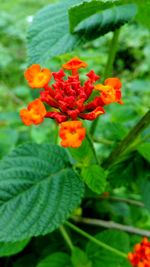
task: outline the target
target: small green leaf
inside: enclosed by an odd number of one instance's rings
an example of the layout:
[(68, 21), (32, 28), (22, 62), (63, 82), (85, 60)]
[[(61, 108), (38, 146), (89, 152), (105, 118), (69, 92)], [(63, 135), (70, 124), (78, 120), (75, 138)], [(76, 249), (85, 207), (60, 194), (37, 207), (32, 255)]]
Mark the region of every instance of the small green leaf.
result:
[(37, 265), (37, 267), (69, 267), (71, 266), (70, 262), (70, 258), (69, 255), (65, 254), (66, 253), (57, 252), (53, 254), (52, 254), (40, 261)]
[(0, 163), (0, 241), (4, 242), (13, 241), (13, 242), (25, 239), (34, 236), (42, 235), (51, 232), (64, 222), (70, 214), (79, 204), (83, 195), (83, 183), (71, 167), (68, 156), (64, 149), (58, 146), (46, 144), (40, 145), (32, 143), (34, 144), (26, 144), (17, 148)]
[(150, 161), (150, 143), (144, 143), (140, 145), (139, 145), (137, 149), (140, 154), (147, 160)]
[(103, 168), (98, 165), (94, 164), (95, 165), (90, 165), (86, 167), (83, 167), (82, 170), (81, 174), (83, 178), (83, 181), (87, 184), (90, 189), (99, 194), (102, 194), (100, 193), (104, 192), (106, 185), (106, 174)]
[[(93, 264), (93, 267), (119, 267), (121, 266), (126, 267), (130, 267), (130, 265), (127, 260), (114, 253), (100, 247), (90, 241), (87, 246), (87, 254)], [(130, 251), (129, 246), (129, 236), (125, 233), (120, 231), (114, 230), (107, 230), (100, 233), (95, 236), (96, 238), (97, 239), (110, 246), (122, 252), (128, 253)]]
[(85, 252), (80, 249), (81, 248), (75, 247), (74, 248), (72, 252), (71, 261), (73, 265), (73, 267), (92, 267), (92, 263), (88, 258)]
[(25, 240), (18, 242), (11, 243), (11, 242), (6, 243), (0, 242), (0, 257), (9, 256), (16, 254), (20, 252), (26, 247), (30, 240), (31, 239), (26, 239), (28, 240)]

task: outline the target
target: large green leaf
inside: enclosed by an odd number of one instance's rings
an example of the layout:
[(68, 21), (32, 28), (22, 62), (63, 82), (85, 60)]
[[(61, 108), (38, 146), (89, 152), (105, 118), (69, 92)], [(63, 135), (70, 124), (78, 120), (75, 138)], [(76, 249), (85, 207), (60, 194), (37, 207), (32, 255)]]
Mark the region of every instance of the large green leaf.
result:
[[(91, 1), (89, 9), (87, 0), (84, 4), (82, 0), (71, 0), (69, 1), (63, 1), (57, 4), (50, 5), (42, 9), (35, 17), (31, 26), (29, 30), (28, 39), (28, 47), (30, 63), (44, 63), (54, 56), (62, 54), (70, 51), (82, 42), (86, 42), (88, 38), (89, 39), (93, 39), (98, 37), (107, 32), (114, 30), (130, 20), (134, 16), (136, 12), (136, 6), (132, 4), (131, 5), (119, 6), (111, 9), (103, 10), (104, 9), (102, 1)], [(69, 12), (72, 28), (78, 23), (77, 28), (75, 29), (77, 33), (70, 33), (68, 15), (68, 11), (71, 6), (73, 6)], [(105, 7), (109, 8), (114, 6), (114, 1), (108, 1), (109, 2)], [(85, 9), (82, 13), (82, 6), (88, 6), (88, 13)], [(91, 15), (96, 13), (99, 12), (101, 13), (93, 15), (97, 17), (88, 18)], [(115, 4), (121, 3), (121, 1), (115, 1)], [(82, 3), (81, 6), (76, 6), (74, 5)], [(85, 17), (87, 20), (82, 22)], [(78, 19), (74, 22), (75, 17)]]
[(91, 190), (99, 194), (103, 193), (105, 189), (106, 185), (106, 174), (103, 168), (98, 165), (94, 164), (86, 167), (83, 167), (82, 170), (81, 174), (85, 183), (86, 183)]
[(57, 252), (53, 254), (52, 254), (49, 256), (40, 261), (38, 265), (36, 266), (39, 267), (69, 267), (71, 266), (70, 259), (69, 255), (66, 254), (61, 252)]
[(8, 256), (16, 254), (20, 252), (26, 247), (30, 240), (31, 239), (28, 239), (26, 240), (21, 241), (17, 242), (13, 242), (15, 243), (10, 242), (6, 243), (0, 242), (0, 257)]
[(62, 1), (61, 3), (53, 4), (47, 6), (37, 13), (29, 30), (28, 39), (28, 47), (29, 51), (30, 63), (43, 63), (53, 57), (57, 55), (62, 54), (71, 50), (81, 41), (74, 35), (70, 34), (69, 29), (68, 12), (67, 14), (68, 9), (71, 5), (76, 4), (81, 2), (81, 0), (71, 0), (69, 1)]
[(19, 147), (15, 150), (0, 163), (0, 237), (0, 241), (15, 241), (25, 239), (32, 236), (43, 235), (52, 231), (65, 221), (69, 215), (78, 205), (83, 194), (83, 184), (71, 167), (68, 157), (64, 149), (57, 146), (45, 144), (41, 145), (33, 144), (26, 144)]
[[(114, 253), (100, 247), (90, 241), (87, 246), (87, 253), (93, 264), (93, 267), (121, 267), (119, 266), (125, 267), (129, 267), (130, 265), (127, 261), (127, 260)], [(97, 239), (114, 248), (125, 253), (129, 252), (129, 238), (127, 234), (123, 232), (115, 230), (107, 230), (100, 233), (95, 236), (96, 238)]]

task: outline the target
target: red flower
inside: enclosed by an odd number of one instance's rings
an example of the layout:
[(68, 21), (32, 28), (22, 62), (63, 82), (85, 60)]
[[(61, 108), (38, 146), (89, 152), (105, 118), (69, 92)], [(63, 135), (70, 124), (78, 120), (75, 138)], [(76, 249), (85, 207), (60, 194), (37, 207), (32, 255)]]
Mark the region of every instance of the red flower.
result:
[(141, 243), (136, 244), (134, 247), (134, 252), (132, 253), (133, 252), (128, 253), (128, 258), (133, 267), (150, 267), (150, 243), (147, 238), (144, 238), (141, 242)]
[[(70, 76), (66, 77), (65, 71), (61, 69), (57, 72), (52, 72), (45, 68), (42, 69), (39, 64), (34, 64), (25, 71), (25, 77), (32, 88), (44, 88), (40, 92), (40, 99), (37, 99), (29, 104), (27, 108), (20, 111), (20, 115), (24, 124), (28, 125), (41, 123), (46, 118), (54, 119), (57, 123), (61, 125), (60, 132), (60, 136), (62, 140), (61, 144), (65, 147), (69, 146), (74, 147), (80, 146), (85, 136), (85, 130), (82, 126), (82, 123), (77, 119), (94, 120), (99, 116), (105, 113), (104, 106), (113, 102), (121, 103), (121, 81), (117, 78), (109, 78), (105, 80), (104, 85), (102, 84), (95, 85), (95, 83), (100, 77), (92, 70), (86, 74), (87, 78), (84, 83), (81, 82), (79, 77), (78, 70), (87, 66), (88, 65), (77, 57), (75, 57), (62, 66), (63, 68), (71, 71), (72, 73)], [(94, 88), (100, 91), (102, 94), (94, 96), (93, 92)], [(50, 86), (49, 82), (53, 76), (53, 82)], [(46, 111), (43, 101), (48, 106)]]

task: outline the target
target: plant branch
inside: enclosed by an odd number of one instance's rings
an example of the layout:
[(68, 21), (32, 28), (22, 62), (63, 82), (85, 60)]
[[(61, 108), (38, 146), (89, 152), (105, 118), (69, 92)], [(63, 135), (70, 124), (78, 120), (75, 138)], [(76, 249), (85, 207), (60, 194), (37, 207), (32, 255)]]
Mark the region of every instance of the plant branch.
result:
[(109, 168), (119, 157), (129, 146), (139, 135), (150, 123), (150, 109), (135, 126), (135, 127), (131, 129), (131, 130), (128, 134), (120, 143), (112, 152), (108, 158), (108, 159), (103, 162), (102, 166), (106, 168)]
[(85, 218), (80, 217), (76, 216), (72, 218), (75, 222), (82, 223), (90, 225), (103, 227), (105, 228), (121, 230), (127, 232), (134, 234), (140, 235), (143, 236), (150, 237), (150, 231), (137, 228), (136, 228), (132, 226), (124, 225), (117, 223), (116, 223), (112, 221), (106, 221), (97, 219)]
[(89, 146), (90, 146), (92, 151), (95, 158), (96, 163), (99, 164), (99, 160), (98, 160), (97, 156), (93, 143), (91, 139), (91, 137), (89, 133), (86, 133), (86, 138), (89, 144)]
[(95, 198), (99, 199), (103, 199), (103, 200), (107, 199), (105, 200), (117, 201), (126, 203), (137, 206), (142, 207), (144, 207), (144, 204), (142, 202), (132, 199), (128, 199), (120, 197), (109, 196), (105, 197), (107, 196), (98, 196)]
[(67, 232), (64, 226), (61, 226), (59, 229), (63, 237), (71, 251), (75, 248), (74, 247), (70, 237)]
[(73, 224), (69, 222), (65, 222), (66, 225), (72, 229), (88, 239), (99, 246), (118, 255), (119, 256), (124, 257), (122, 258), (127, 258), (127, 255), (124, 253), (106, 244), (92, 236), (86, 232), (82, 230)]

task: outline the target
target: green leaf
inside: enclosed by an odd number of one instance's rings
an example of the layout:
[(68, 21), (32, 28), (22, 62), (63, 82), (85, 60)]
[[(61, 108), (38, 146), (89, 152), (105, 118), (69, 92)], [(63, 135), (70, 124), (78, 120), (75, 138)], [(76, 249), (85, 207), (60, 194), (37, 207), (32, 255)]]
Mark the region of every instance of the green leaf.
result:
[(89, 260), (85, 252), (80, 249), (81, 248), (75, 247), (74, 248), (72, 252), (71, 261), (73, 265), (73, 267), (92, 267), (92, 262), (90, 261)]
[[(49, 5), (41, 10), (34, 18), (33, 22), (29, 30), (28, 37), (28, 52), (30, 60), (30, 64), (35, 62), (43, 64), (51, 58), (53, 57), (70, 51), (76, 47), (83, 42), (87, 42), (87, 39), (92, 39), (96, 38), (103, 34), (108, 32), (114, 30), (130, 20), (135, 14), (136, 10), (135, 5), (131, 5), (121, 6), (115, 9), (109, 9), (93, 16), (99, 16), (93, 19), (89, 18), (85, 21), (81, 22), (81, 24), (77, 25), (76, 31), (79, 34), (73, 33), (75, 34), (70, 33), (69, 26), (68, 11), (71, 6), (73, 7), (69, 12), (71, 22), (76, 15), (74, 15), (74, 7), (77, 9), (76, 13), (77, 13), (79, 20), (77, 23), (87, 17), (96, 12), (101, 11), (101, 9), (96, 7), (97, 3), (99, 7), (102, 5), (101, 1), (93, 1), (91, 2), (95, 7), (93, 8), (90, 6), (92, 13), (85, 10), (86, 16), (82, 14), (84, 12), (79, 12), (80, 6), (75, 6), (74, 5), (82, 3), (81, 5), (88, 5), (87, 1), (83, 4), (81, 0), (72, 0), (68, 1), (62, 1), (61, 3), (53, 4)], [(113, 6), (112, 1), (109, 1), (109, 5), (105, 6), (109, 7)], [(89, 35), (92, 30), (92, 36), (89, 38)], [(84, 31), (88, 30), (87, 35)], [(74, 22), (73, 25), (76, 25)], [(102, 16), (104, 19), (103, 21)]]
[(136, 18), (137, 20), (145, 26), (149, 28), (150, 28), (150, 22), (149, 18), (150, 10), (150, 2), (149, 0), (145, 0), (144, 2), (140, 0), (136, 0), (136, 4), (137, 4), (139, 8), (138, 7), (138, 12)]
[[(125, 267), (130, 266), (125, 258), (125, 261), (123, 258), (116, 254), (100, 247), (90, 241), (87, 246), (87, 253), (93, 264), (93, 267), (118, 267), (122, 266)], [(115, 230), (106, 230), (96, 235), (95, 238), (107, 244), (116, 249), (126, 253), (129, 252), (129, 238), (127, 234), (123, 232)]]
[(41, 261), (37, 266), (38, 267), (69, 267), (70, 265), (70, 259), (69, 255), (65, 254), (66, 253), (57, 252), (53, 254), (51, 254), (51, 255), (47, 257), (42, 260)]
[(5, 242), (22, 240), (34, 236), (43, 235), (54, 230), (66, 220), (69, 215), (79, 204), (83, 195), (83, 184), (77, 175), (73, 170), (70, 165), (69, 159), (64, 149), (58, 146), (45, 144), (41, 145), (33, 144), (26, 144), (17, 148), (0, 163), (0, 241)]
[(26, 247), (30, 240), (31, 239), (26, 239), (28, 240), (25, 240), (18, 242), (11, 243), (11, 242), (6, 243), (0, 242), (0, 257), (9, 256), (16, 254), (20, 252)]
[(139, 144), (137, 151), (138, 149), (138, 151), (146, 160), (150, 161), (150, 143), (144, 143), (140, 145)]
[(100, 193), (104, 192), (106, 185), (106, 174), (103, 168), (98, 165), (94, 164), (92, 165), (88, 165), (90, 166), (84, 167), (82, 169), (81, 175), (83, 178), (83, 180), (87, 185), (90, 189), (99, 194), (102, 194)]
[(74, 35), (70, 34), (69, 30), (68, 13), (68, 9), (71, 5), (76, 4), (81, 2), (81, 0), (72, 0), (68, 1), (64, 1), (61, 3), (53, 4), (49, 5), (44, 8), (40, 10), (34, 18), (33, 22), (29, 30), (28, 37), (28, 50), (30, 59), (30, 63), (44, 63), (54, 56), (62, 54), (67, 52), (71, 50), (80, 42), (79, 38)]
[[(93, 40), (110, 31), (113, 31), (128, 22), (135, 16), (137, 9), (135, 4), (130, 4), (124, 5), (116, 6), (115, 7), (111, 0), (105, 3), (100, 1), (92, 1), (90, 2), (85, 2), (77, 6), (73, 7), (69, 10), (70, 26), (72, 32), (76, 33), (83, 39), (89, 40)], [(117, 1), (116, 4), (121, 3), (121, 1)], [(93, 14), (95, 15), (90, 15)]]

